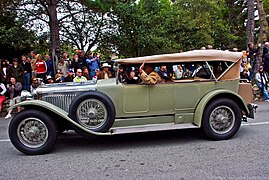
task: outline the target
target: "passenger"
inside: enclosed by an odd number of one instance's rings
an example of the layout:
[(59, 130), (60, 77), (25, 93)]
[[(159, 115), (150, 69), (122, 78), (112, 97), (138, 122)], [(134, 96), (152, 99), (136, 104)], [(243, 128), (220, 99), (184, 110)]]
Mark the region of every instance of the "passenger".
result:
[(135, 77), (135, 71), (131, 71), (129, 74), (129, 76), (127, 80), (127, 84), (138, 84), (139, 83), (139, 79), (136, 75)]
[(164, 77), (169, 77), (169, 74), (167, 70), (166, 66), (161, 66), (159, 71), (158, 72), (158, 73), (162, 79)]
[(140, 77), (142, 81), (143, 84), (152, 85), (162, 82), (162, 80), (158, 73), (154, 71), (154, 67), (151, 65), (145, 65), (145, 63), (144, 61), (142, 65), (141, 65), (139, 69)]
[(128, 75), (124, 69), (123, 66), (120, 66), (118, 72), (118, 78), (121, 83), (126, 83), (128, 79)]
[(183, 75), (184, 72), (182, 66), (180, 65), (178, 65), (177, 68), (174, 73), (175, 75), (175, 79), (181, 79)]
[(82, 70), (81, 69), (77, 69), (76, 76), (73, 80), (73, 82), (82, 82), (87, 81), (87, 78), (83, 76), (82, 75)]

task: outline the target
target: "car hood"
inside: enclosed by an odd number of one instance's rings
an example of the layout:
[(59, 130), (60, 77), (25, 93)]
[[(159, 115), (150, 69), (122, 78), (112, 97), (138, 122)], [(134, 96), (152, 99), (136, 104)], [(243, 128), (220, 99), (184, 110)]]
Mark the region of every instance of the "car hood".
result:
[(92, 90), (96, 90), (96, 82), (92, 81), (87, 81), (85, 82), (76, 82), (60, 83), (48, 84), (40, 85), (36, 90), (36, 94), (49, 94), (54, 93), (52, 94), (59, 93), (64, 93), (68, 92), (72, 93), (86, 91)]

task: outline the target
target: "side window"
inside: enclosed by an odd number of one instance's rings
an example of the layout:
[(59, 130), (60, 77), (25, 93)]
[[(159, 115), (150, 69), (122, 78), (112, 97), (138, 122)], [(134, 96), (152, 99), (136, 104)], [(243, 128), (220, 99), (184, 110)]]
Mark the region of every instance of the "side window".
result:
[(217, 78), (223, 74), (233, 63), (232, 62), (216, 61), (211, 61), (213, 62), (208, 62), (208, 64), (212, 67), (213, 71), (214, 74), (216, 78)]
[(191, 63), (183, 63), (177, 64), (173, 66), (174, 74), (174, 78), (175, 80), (186, 79), (192, 80), (199, 79), (213, 79), (212, 72), (211, 74), (213, 68), (210, 70), (206, 63), (207, 62), (193, 62)]
[(209, 66), (207, 64), (203, 62), (204, 63), (200, 63), (195, 67), (197, 67), (194, 73), (193, 72), (193, 76), (194, 78), (209, 79), (213, 79), (212, 73), (211, 73), (213, 69), (212, 66), (207, 67)]
[(137, 66), (120, 66), (118, 72), (118, 76), (119, 82), (123, 83), (124, 84), (138, 84), (142, 81), (140, 79), (138, 69), (140, 68)]
[(195, 69), (193, 64), (180, 63), (180, 64), (173, 65), (173, 76), (175, 80), (186, 79), (192, 79), (192, 71)]

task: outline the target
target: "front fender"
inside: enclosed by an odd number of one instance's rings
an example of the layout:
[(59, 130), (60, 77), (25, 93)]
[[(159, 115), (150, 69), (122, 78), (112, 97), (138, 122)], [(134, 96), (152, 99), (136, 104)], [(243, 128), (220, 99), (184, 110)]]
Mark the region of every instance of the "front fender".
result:
[[(30, 108), (31, 105), (31, 108), (36, 106), (38, 107), (42, 107), (43, 110), (44, 108), (48, 111), (57, 115), (61, 117), (70, 123), (83, 130), (88, 133), (95, 135), (112, 135), (110, 132), (104, 133), (95, 132), (87, 129), (71, 119), (71, 118), (68, 117), (68, 113), (60, 108), (52, 104), (45, 101), (37, 100), (30, 100), (28, 101), (24, 101), (19, 103), (12, 106), (7, 110), (9, 110), (13, 109), (19, 106), (21, 107)], [(48, 115), (50, 115), (49, 113)]]
[(246, 114), (249, 114), (249, 110), (244, 102), (244, 101), (241, 96), (236, 93), (232, 91), (226, 90), (220, 90), (222, 89), (218, 90), (212, 91), (206, 94), (199, 102), (196, 107), (194, 115), (194, 124), (195, 124), (199, 127), (201, 127), (201, 125), (204, 109), (205, 109), (207, 105), (210, 100), (217, 96), (221, 97), (230, 98), (235, 101)]

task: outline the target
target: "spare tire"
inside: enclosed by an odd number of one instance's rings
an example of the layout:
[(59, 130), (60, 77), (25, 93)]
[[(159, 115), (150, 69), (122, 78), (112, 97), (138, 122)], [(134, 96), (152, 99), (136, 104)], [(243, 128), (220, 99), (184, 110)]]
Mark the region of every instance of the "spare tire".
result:
[[(113, 103), (109, 97), (103, 93), (94, 91), (90, 91), (90, 92), (83, 93), (77, 96), (72, 102), (69, 109), (69, 117), (87, 129), (97, 132), (106, 132), (110, 129), (113, 124), (115, 120), (115, 108)], [(79, 132), (81, 134), (85, 134), (80, 132)]]

